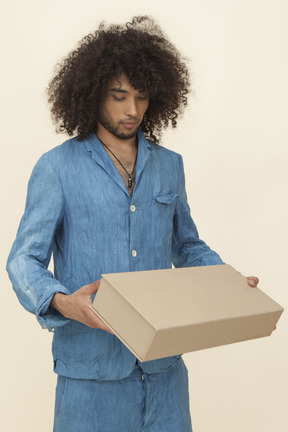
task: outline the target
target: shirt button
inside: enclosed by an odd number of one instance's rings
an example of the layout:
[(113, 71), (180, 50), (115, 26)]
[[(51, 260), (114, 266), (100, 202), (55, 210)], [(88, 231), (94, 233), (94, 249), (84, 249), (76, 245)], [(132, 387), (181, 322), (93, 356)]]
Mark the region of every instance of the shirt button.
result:
[(135, 212), (136, 208), (134, 205), (131, 205), (130, 207), (130, 211), (133, 212)]
[(132, 250), (131, 255), (133, 256), (131, 257), (136, 257), (137, 255), (137, 251), (136, 250)]
[(145, 378), (144, 374), (143, 373), (141, 377), (143, 381)]

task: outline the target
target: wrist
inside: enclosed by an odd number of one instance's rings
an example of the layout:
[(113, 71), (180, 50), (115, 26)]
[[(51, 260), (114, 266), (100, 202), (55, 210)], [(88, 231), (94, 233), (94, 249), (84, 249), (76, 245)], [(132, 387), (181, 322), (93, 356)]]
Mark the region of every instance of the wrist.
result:
[(50, 303), (50, 307), (51, 307), (61, 313), (63, 309), (62, 304), (63, 306), (63, 303), (67, 297), (67, 295), (63, 293), (55, 293)]

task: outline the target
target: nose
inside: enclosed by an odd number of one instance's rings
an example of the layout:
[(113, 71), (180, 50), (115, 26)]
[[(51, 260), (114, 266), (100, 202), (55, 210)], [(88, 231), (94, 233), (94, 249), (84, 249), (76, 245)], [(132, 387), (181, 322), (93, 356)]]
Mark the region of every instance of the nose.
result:
[(135, 99), (133, 98), (129, 98), (127, 101), (125, 109), (125, 115), (130, 117), (137, 118), (138, 116), (138, 112), (137, 103)]

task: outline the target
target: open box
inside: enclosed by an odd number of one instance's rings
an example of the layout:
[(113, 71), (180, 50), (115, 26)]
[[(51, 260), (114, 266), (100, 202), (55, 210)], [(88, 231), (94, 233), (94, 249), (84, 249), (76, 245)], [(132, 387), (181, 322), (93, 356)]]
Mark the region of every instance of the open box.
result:
[(141, 362), (198, 350), (262, 337), (269, 336), (276, 327), (277, 322), (284, 309), (258, 288), (253, 288), (248, 285), (246, 278), (229, 265), (218, 265), (198, 267), (108, 274), (104, 275), (91, 308)]

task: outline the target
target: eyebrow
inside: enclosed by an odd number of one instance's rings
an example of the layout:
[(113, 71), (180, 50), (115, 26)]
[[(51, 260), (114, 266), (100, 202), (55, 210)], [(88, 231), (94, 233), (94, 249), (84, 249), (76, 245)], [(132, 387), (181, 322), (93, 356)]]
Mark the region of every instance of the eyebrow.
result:
[[(126, 90), (119, 88), (112, 88), (107, 90), (113, 92), (118, 93), (128, 93), (128, 90)], [(146, 91), (144, 90), (140, 90), (139, 93), (146, 93)]]
[(117, 88), (112, 88), (108, 90), (111, 90), (109, 91), (120, 93), (128, 93), (128, 91), (126, 90), (121, 89)]

